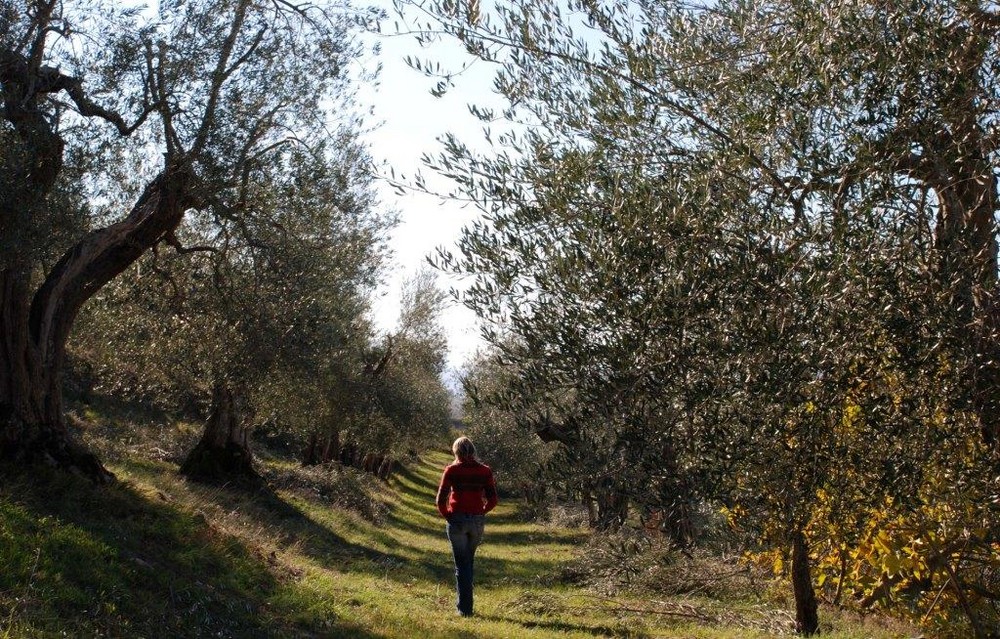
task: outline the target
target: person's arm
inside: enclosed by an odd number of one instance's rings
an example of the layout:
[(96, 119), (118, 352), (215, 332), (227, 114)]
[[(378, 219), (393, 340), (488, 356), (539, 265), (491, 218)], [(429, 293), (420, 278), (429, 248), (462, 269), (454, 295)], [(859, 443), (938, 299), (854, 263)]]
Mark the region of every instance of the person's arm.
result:
[(447, 519), (450, 514), (448, 510), (448, 500), (452, 489), (450, 476), (447, 467), (442, 475), (436, 499), (436, 505), (441, 516)]
[(492, 472), (490, 472), (485, 490), (485, 496), (486, 500), (485, 511), (487, 513), (494, 509), (498, 503), (498, 499), (496, 485)]

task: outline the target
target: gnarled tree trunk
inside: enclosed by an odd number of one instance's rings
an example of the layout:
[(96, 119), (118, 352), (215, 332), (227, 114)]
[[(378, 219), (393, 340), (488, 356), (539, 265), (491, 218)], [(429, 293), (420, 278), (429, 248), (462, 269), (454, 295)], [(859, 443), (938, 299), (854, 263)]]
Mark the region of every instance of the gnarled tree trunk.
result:
[(694, 502), (693, 491), (689, 481), (678, 465), (676, 454), (672, 445), (668, 443), (661, 447), (661, 451), (658, 461), (658, 466), (653, 472), (661, 477), (653, 485), (653, 496), (656, 502), (643, 513), (649, 517), (645, 525), (647, 530), (654, 529), (666, 535), (680, 547), (687, 547), (694, 541), (695, 535), (692, 513), (692, 506)]
[[(998, 247), (995, 214), (998, 207), (998, 188), (992, 157), (996, 144), (983, 126), (988, 117), (982, 110), (982, 77), (988, 64), (989, 43), (995, 35), (995, 23), (985, 13), (973, 11), (973, 18), (967, 23), (961, 19), (950, 26), (955, 67), (952, 80), (940, 84), (940, 108), (935, 116), (910, 122), (902, 130), (913, 132), (899, 140), (898, 149), (923, 149), (901, 158), (899, 168), (934, 192), (938, 201), (934, 246), (938, 256), (937, 277), (942, 289), (948, 292), (957, 317), (956, 336), (961, 346), (971, 357), (972, 405), (979, 419), (984, 442), (991, 447), (995, 458), (1000, 460), (1000, 330), (1000, 292), (998, 288)], [(921, 103), (917, 108), (907, 107), (921, 114), (928, 112)]]
[(358, 445), (355, 441), (348, 441), (341, 447), (339, 459), (342, 465), (352, 467), (358, 467), (359, 450)]
[(935, 248), (939, 255), (938, 276), (943, 289), (948, 290), (959, 321), (958, 334), (974, 364), (972, 401), (980, 422), (984, 441), (996, 452), (1000, 450), (1000, 314), (998, 299), (996, 225), (994, 219), (998, 201), (996, 182), (989, 162), (973, 147), (950, 165), (951, 172), (939, 175), (931, 182), (940, 204), (935, 234)]
[(375, 453), (369, 452), (362, 457), (361, 470), (367, 473), (373, 472), (373, 468), (376, 464), (377, 457)]
[(73, 470), (99, 481), (106, 481), (113, 478), (94, 457), (69, 435), (63, 413), (61, 379), (63, 352), (60, 344), (40, 343), (35, 336), (29, 316), (28, 277), (16, 269), (6, 269), (0, 275), (0, 401), (0, 454), (5, 459), (26, 463), (40, 463)]
[(325, 445), (322, 448), (322, 453), (320, 459), (320, 463), (327, 463), (337, 458), (340, 451), (340, 434), (338, 429), (333, 429), (326, 439)]
[(27, 264), (9, 263), (0, 268), (0, 457), (23, 463), (40, 462), (78, 472), (97, 481), (108, 481), (113, 477), (96, 458), (70, 436), (63, 413), (62, 377), (67, 339), (79, 310), (90, 297), (178, 225), (186, 208), (184, 170), (168, 168), (149, 185), (126, 218), (117, 223), (89, 234), (63, 255), (36, 290), (32, 287), (31, 267)]
[[(11, 129), (4, 137), (4, 172), (0, 186), (0, 237), (5, 251), (0, 255), (0, 457), (22, 463), (40, 462), (78, 472), (100, 482), (112, 478), (95, 457), (74, 441), (67, 430), (62, 403), (62, 378), (67, 338), (80, 308), (97, 291), (177, 227), (190, 201), (188, 194), (189, 171), (186, 162), (169, 162), (163, 171), (149, 183), (127, 216), (117, 223), (85, 235), (38, 281), (38, 263), (31, 240), (23, 249), (17, 245), (22, 234), (41, 236), (45, 228), (35, 228), (54, 204), (51, 197), (63, 168), (64, 143), (56, 123), (43, 106), (53, 94), (65, 93), (84, 116), (101, 118), (115, 125), (124, 136), (132, 131), (119, 117), (95, 105), (82, 91), (81, 81), (41, 63), (41, 55), (30, 58), (15, 49), (0, 49), (0, 98), (3, 104), (2, 116)], [(41, 3), (35, 18), (43, 35), (56, 3)]]
[(394, 463), (391, 457), (386, 456), (383, 460), (378, 470), (378, 477), (384, 481), (388, 481), (394, 469)]
[(320, 464), (319, 441), (319, 435), (318, 430), (314, 430), (310, 436), (309, 442), (304, 450), (302, 454), (302, 466), (310, 466)]
[(234, 480), (243, 481), (255, 481), (260, 478), (253, 466), (249, 442), (249, 432), (240, 414), (243, 397), (233, 385), (220, 381), (214, 385), (211, 411), (202, 438), (188, 456), (181, 468), (181, 473), (196, 481), (217, 482)]

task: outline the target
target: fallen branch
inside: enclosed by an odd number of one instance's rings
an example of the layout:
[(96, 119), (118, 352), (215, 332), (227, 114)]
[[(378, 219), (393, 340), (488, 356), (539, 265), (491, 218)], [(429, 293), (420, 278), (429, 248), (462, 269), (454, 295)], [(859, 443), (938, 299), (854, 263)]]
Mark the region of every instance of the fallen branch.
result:
[[(671, 616), (694, 619), (705, 622), (716, 622), (717, 618), (699, 611), (696, 607), (687, 604), (678, 604), (661, 601), (652, 601), (651, 603), (658, 604), (662, 606), (676, 608), (671, 610), (652, 608), (636, 607), (626, 603), (609, 597), (597, 595), (577, 595), (584, 597), (598, 600), (614, 606), (614, 611), (667, 616)], [(574, 609), (585, 610), (583, 607)]]

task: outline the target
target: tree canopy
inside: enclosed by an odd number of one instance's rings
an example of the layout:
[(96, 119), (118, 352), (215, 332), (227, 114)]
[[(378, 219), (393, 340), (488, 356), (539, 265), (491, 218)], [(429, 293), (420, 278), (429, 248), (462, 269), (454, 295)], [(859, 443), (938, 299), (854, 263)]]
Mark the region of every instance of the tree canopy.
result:
[[(274, 172), (292, 160), (291, 147), (311, 147), (325, 139), (349, 81), (344, 67), (359, 52), (349, 34), (355, 17), (348, 9), (330, 4), (220, 0), (163, 2), (155, 11), (117, 3), (5, 1), (0, 8), (0, 83), (3, 99), (3, 229), (0, 253), (2, 268), (5, 348), (0, 367), (0, 402), (3, 408), (2, 445), (4, 457), (50, 460), (97, 477), (107, 477), (99, 463), (69, 438), (64, 423), (60, 385), (67, 338), (83, 304), (152, 247), (165, 246), (187, 253), (176, 232), (185, 216), (196, 211), (210, 240), (222, 243), (238, 228), (253, 226), (261, 184), (279, 188)], [(349, 198), (350, 184), (338, 184), (341, 199)]]
[[(496, 90), (508, 102), (505, 111), (475, 110), (487, 124), (491, 150), (480, 154), (453, 137), (432, 165), (453, 178), (485, 215), (466, 231), (455, 254), (442, 254), (441, 266), (476, 278), (462, 299), (485, 320), (496, 361), (515, 373), (493, 400), (546, 440), (559, 442), (563, 462), (557, 470), (602, 502), (612, 526), (625, 521), (629, 505), (664, 523), (679, 542), (685, 537), (692, 503), (718, 503), (760, 552), (789, 560), (801, 632), (817, 632), (815, 584), (825, 582), (866, 602), (906, 602), (920, 619), (931, 619), (945, 589), (978, 636), (996, 619), (995, 573), (997, 433), (997, 326), (996, 151), (998, 15), (988, 6), (966, 2), (898, 3), (890, 6), (784, 0), (773, 2), (522, 2), (485, 11), (478, 3), (422, 3), (428, 35), (443, 32), (459, 39), (471, 56), (496, 65)], [(944, 484), (963, 486), (959, 496), (941, 493)], [(963, 504), (946, 516), (941, 503)], [(962, 533), (952, 516), (963, 511)]]

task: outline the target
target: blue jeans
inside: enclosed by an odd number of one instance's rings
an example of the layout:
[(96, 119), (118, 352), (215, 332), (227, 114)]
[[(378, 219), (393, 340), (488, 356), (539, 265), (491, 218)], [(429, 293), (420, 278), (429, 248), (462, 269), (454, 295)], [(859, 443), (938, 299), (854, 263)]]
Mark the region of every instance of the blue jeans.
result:
[(484, 515), (455, 514), (450, 516), (446, 527), (447, 535), (451, 543), (455, 567), (457, 594), (457, 610), (464, 615), (471, 615), (473, 611), (473, 572), (475, 552), (483, 537), (485, 519)]

